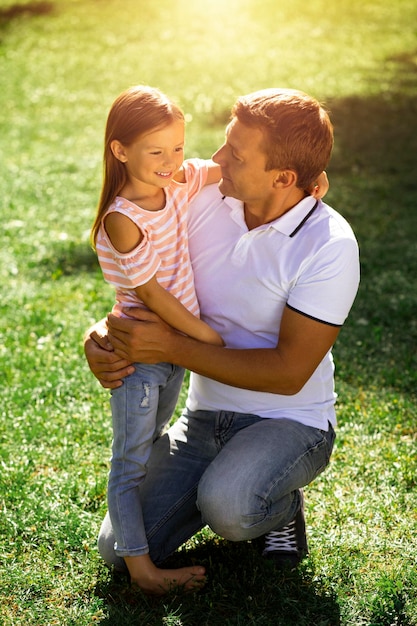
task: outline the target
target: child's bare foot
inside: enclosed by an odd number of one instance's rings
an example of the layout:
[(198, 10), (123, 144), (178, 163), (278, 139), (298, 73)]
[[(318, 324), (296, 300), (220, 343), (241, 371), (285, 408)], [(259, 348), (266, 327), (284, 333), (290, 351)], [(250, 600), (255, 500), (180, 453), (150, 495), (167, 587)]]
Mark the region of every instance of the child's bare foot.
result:
[(132, 584), (138, 586), (144, 593), (152, 595), (162, 595), (179, 588), (185, 592), (196, 591), (202, 588), (206, 581), (205, 568), (201, 566), (192, 566), (175, 569), (162, 569), (155, 566), (148, 555), (144, 555), (136, 557), (124, 557), (129, 570)]

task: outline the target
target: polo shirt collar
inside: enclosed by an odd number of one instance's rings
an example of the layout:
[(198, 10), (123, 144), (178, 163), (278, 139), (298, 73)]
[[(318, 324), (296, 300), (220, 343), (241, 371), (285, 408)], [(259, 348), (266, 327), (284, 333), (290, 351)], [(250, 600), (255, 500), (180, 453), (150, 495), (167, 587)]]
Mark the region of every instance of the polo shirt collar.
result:
[[(272, 228), (289, 237), (294, 236), (307, 220), (312, 212), (317, 208), (319, 202), (312, 196), (308, 196), (301, 201), (286, 213), (270, 223), (260, 226), (259, 229)], [(243, 202), (237, 199), (230, 197), (224, 197), (224, 202), (232, 209), (231, 216), (234, 221), (241, 225), (246, 225), (244, 219)]]

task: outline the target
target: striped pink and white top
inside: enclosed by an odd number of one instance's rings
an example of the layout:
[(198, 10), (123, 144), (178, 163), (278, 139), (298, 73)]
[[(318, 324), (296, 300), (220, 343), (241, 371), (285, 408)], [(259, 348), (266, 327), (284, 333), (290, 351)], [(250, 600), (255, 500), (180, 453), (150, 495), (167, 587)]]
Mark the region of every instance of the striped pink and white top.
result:
[(120, 317), (122, 307), (144, 306), (133, 289), (147, 282), (155, 275), (160, 285), (177, 298), (194, 315), (199, 316), (199, 308), (195, 291), (188, 246), (187, 221), (188, 204), (204, 185), (207, 179), (207, 161), (200, 159), (190, 159), (184, 162), (186, 183), (171, 182), (165, 190), (166, 200), (165, 207), (159, 211), (148, 211), (121, 197), (117, 197), (106, 213), (119, 212), (130, 218), (143, 233), (143, 239), (135, 249), (125, 254), (118, 252), (112, 245), (102, 224), (97, 235), (96, 250), (105, 280), (116, 287), (116, 302), (112, 311)]

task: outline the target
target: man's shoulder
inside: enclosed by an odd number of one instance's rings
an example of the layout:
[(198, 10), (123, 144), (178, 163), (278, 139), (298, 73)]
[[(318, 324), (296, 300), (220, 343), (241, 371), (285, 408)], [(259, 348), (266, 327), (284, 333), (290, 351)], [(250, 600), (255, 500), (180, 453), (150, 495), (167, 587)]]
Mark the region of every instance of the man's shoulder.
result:
[(234, 199), (225, 197), (219, 190), (217, 184), (213, 184), (204, 187), (191, 202), (187, 216), (188, 229), (189, 235), (194, 236), (197, 232), (208, 231), (216, 231), (216, 233), (223, 233), (233, 222), (230, 217), (234, 210), (229, 201), (233, 202)]
[(206, 202), (209, 201), (222, 201), (224, 197), (220, 191), (217, 183), (212, 183), (214, 184), (207, 185), (202, 188), (197, 196), (193, 201), (193, 203), (197, 202), (202, 199)]
[(335, 237), (339, 236), (344, 237), (351, 238), (355, 239), (355, 235), (351, 226), (346, 217), (345, 217), (339, 212), (330, 206), (321, 202), (322, 210), (323, 208), (322, 215), (328, 222), (330, 226), (330, 231), (331, 235)]
[(223, 201), (223, 197), (218, 188), (217, 183), (205, 186), (200, 191), (192, 200), (190, 204), (190, 218), (194, 214), (198, 213), (202, 213), (209, 210), (214, 208), (217, 205), (222, 205)]

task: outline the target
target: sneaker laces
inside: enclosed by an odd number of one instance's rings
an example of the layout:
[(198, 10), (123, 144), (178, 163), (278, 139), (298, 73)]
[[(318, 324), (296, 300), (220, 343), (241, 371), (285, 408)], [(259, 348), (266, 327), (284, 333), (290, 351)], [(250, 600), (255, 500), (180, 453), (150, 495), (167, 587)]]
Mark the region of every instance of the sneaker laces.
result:
[(278, 530), (269, 532), (265, 536), (265, 545), (263, 553), (265, 553), (273, 551), (298, 552), (295, 519), (290, 524)]

